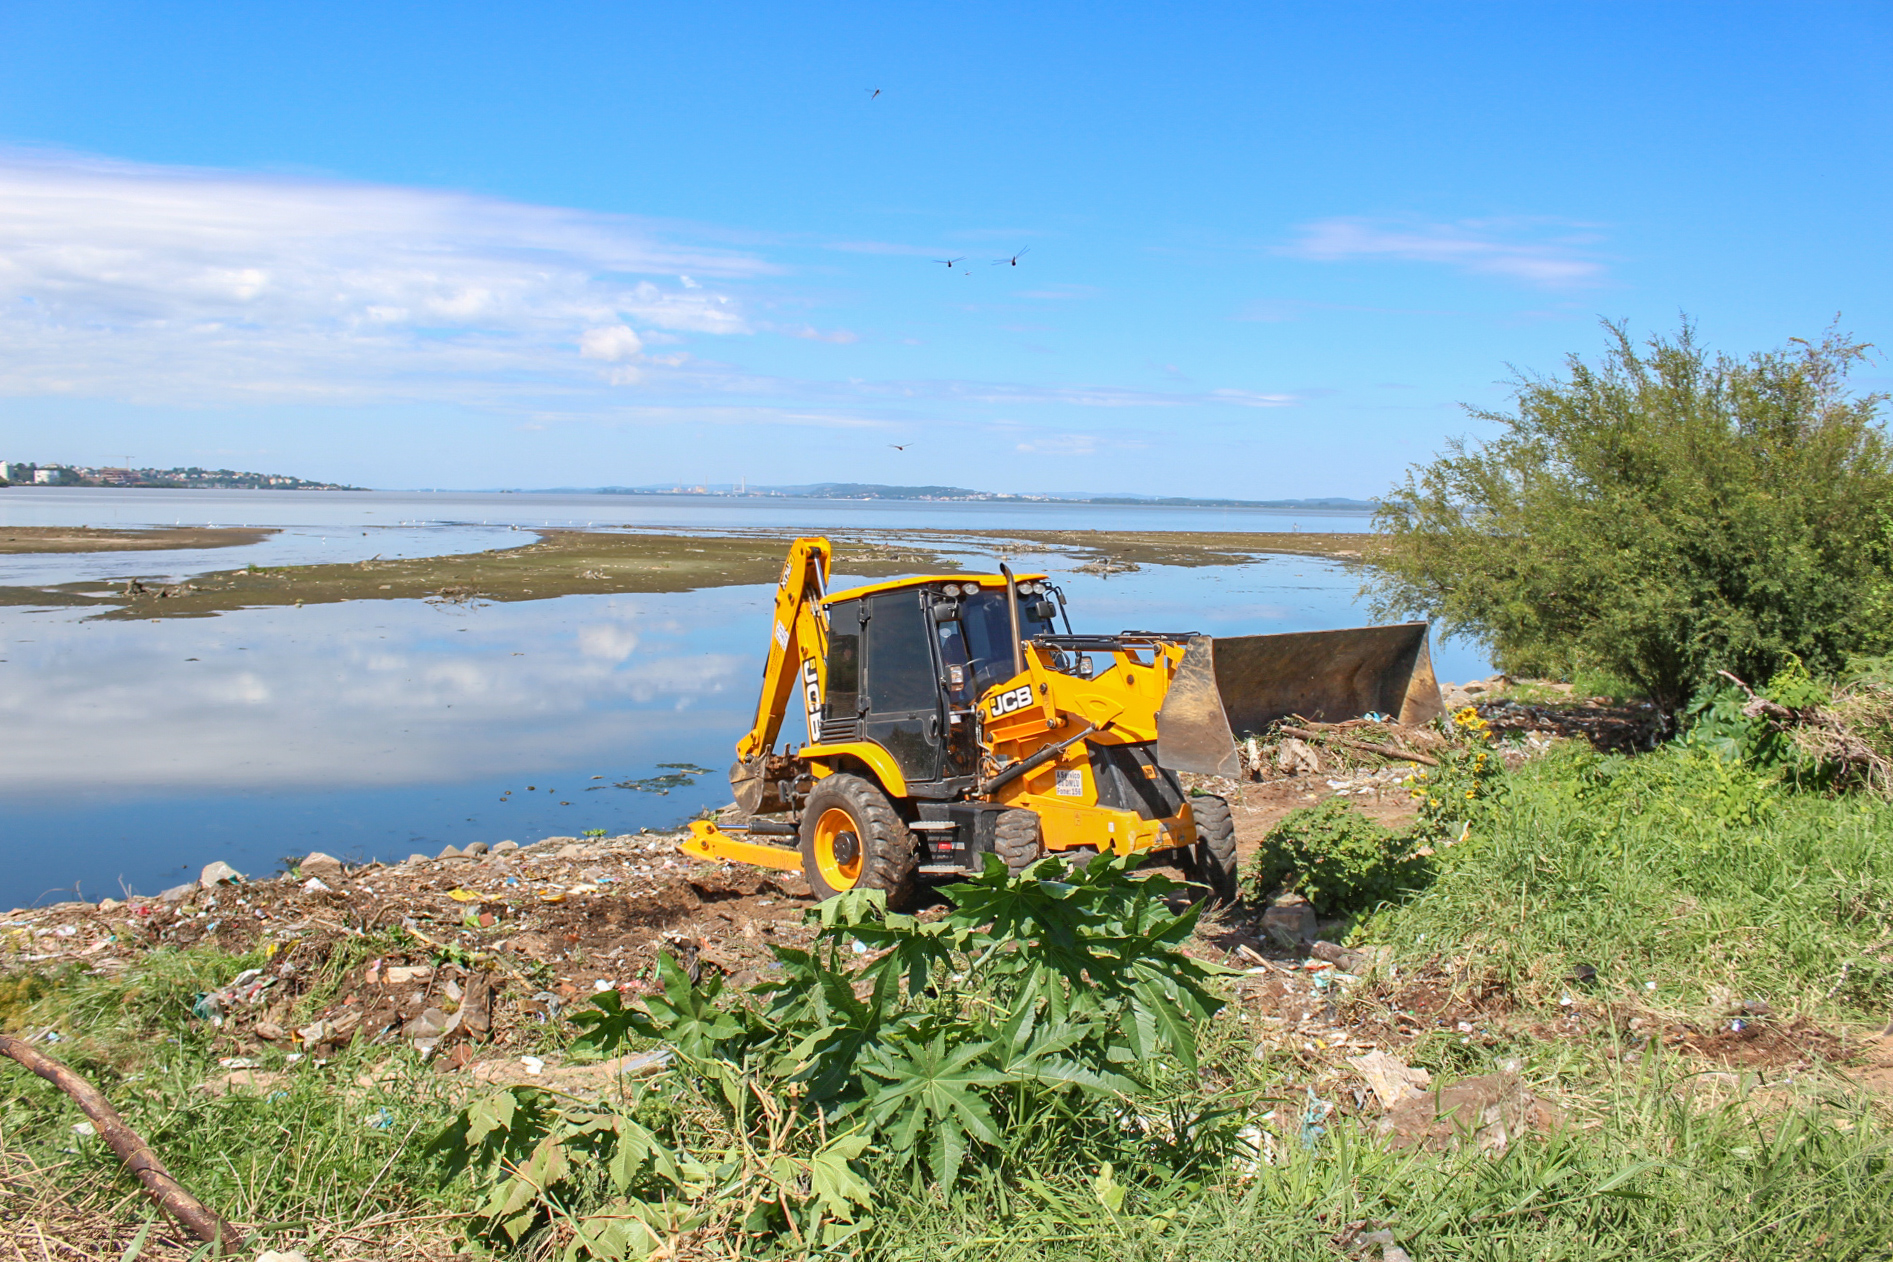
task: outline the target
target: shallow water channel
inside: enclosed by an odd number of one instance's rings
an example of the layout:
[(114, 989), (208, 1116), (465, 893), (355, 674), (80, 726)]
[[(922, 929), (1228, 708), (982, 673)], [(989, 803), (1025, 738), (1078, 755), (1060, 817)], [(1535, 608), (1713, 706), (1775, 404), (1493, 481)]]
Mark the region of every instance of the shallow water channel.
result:
[[(161, 889), (188, 879), (213, 858), (257, 874), (316, 848), (350, 859), (398, 859), (451, 844), (669, 826), (730, 799), (723, 773), (755, 707), (772, 590), (751, 585), (686, 592), (453, 605), (385, 599), (149, 622), (101, 621), (77, 609), (0, 609), (0, 907)], [(1282, 555), (1235, 567), (1152, 567), (1107, 578), (1071, 572), (1069, 559), (1014, 557), (1015, 568), (1049, 569), (1067, 593), (1076, 630), (1140, 627), (1236, 634), (1360, 625), (1356, 577), (1332, 561)], [(62, 564), (100, 575), (165, 573), (176, 553), (0, 558), (34, 564), (36, 582)], [(490, 546), (492, 526), (428, 526), (416, 547), (451, 552)], [(1487, 673), (1478, 653), (1435, 643), (1435, 666), (1445, 680)], [(230, 549), (187, 554), (184, 573), (228, 566)], [(925, 525), (1012, 526), (963, 513), (943, 523), (931, 505)], [(803, 507), (810, 530), (841, 524)], [(890, 530), (921, 523), (882, 516)], [(1230, 529), (1224, 520), (1204, 520), (1199, 529)], [(118, 524), (96, 511), (88, 525)]]

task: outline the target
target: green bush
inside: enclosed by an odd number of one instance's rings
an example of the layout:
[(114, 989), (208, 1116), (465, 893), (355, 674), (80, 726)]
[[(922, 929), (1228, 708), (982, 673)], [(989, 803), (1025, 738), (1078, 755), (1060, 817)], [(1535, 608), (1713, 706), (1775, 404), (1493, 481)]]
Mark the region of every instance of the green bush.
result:
[(662, 961), (663, 993), (626, 1008), (611, 991), (574, 1020), (588, 1030), (578, 1045), (605, 1054), (646, 1039), (673, 1048), (675, 1069), (619, 1106), (578, 1106), (526, 1088), (503, 1092), (468, 1109), (436, 1146), (489, 1189), (477, 1230), (495, 1244), (564, 1248), (566, 1258), (641, 1256), (677, 1231), (702, 1229), (734, 1238), (840, 1246), (863, 1229), (862, 1214), (892, 1189), (943, 1189), (1030, 1177), (1048, 1156), (1067, 1168), (1162, 1170), (1177, 1178), (1220, 1169), (1238, 1140), (1226, 1103), (1200, 1090), (1197, 1032), (1223, 1005), (1205, 986), (1217, 969), (1183, 953), (1197, 910), (1171, 911), (1166, 900), (1184, 887), (1157, 874), (1130, 875), (1131, 860), (1105, 856), (1070, 874), (1053, 858), (1015, 879), (994, 859), (983, 875), (946, 889), (957, 906), (938, 921), (887, 913), (881, 891), (853, 890), (812, 910), (820, 928), (812, 950), (775, 949), (782, 976), (742, 997), (724, 994), (717, 980), (695, 987), (668, 956)]
[(1616, 325), (1601, 367), (1570, 358), (1567, 378), (1520, 378), (1514, 413), (1471, 412), (1502, 431), (1484, 444), (1455, 443), (1381, 500), (1375, 522), (1386, 538), (1369, 579), (1381, 616), (1421, 613), (1488, 644), (1496, 662), (1513, 674), (1618, 677), (1671, 715), (1726, 668), (1748, 680), (1767, 679), (1794, 654), (1817, 675), (1832, 675), (1854, 654), (1893, 648), (1893, 452), (1881, 423), (1882, 395), (1850, 396), (1846, 375), (1867, 349), (1837, 336), (1740, 359), (1708, 354), (1687, 323), (1678, 336), (1639, 347)]
[(1245, 869), (1242, 882), (1246, 897), (1260, 899), (1280, 888), (1290, 888), (1306, 897), (1320, 914), (1331, 916), (1363, 911), (1423, 886), (1429, 873), (1428, 858), (1418, 853), (1412, 837), (1390, 831), (1355, 810), (1346, 798), (1330, 797), (1316, 806), (1293, 810), (1270, 830)]
[(1509, 773), (1502, 807), (1474, 810), (1466, 843), (1439, 850), (1433, 880), (1421, 893), (1372, 917), (1362, 935), (1392, 945), (1404, 960), (1436, 959), (1474, 985), (1495, 985), (1523, 1003), (1555, 1007), (1585, 965), (1601, 989), (1661, 1010), (1722, 1015), (1736, 1000), (1766, 1000), (1779, 1014), (1833, 1012), (1884, 1022), (1893, 993), (1893, 846), (1893, 808), (1874, 799), (1798, 791), (1778, 776), (1679, 742), (1634, 758), (1569, 749)]

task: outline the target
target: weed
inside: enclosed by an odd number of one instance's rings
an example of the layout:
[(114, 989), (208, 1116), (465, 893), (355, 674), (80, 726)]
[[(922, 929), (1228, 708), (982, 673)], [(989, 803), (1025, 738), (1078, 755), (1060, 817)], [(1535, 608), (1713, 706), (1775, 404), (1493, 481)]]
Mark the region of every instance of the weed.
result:
[(613, 1110), (581, 1109), (515, 1089), (468, 1109), (439, 1145), (492, 1189), (481, 1211), (487, 1239), (560, 1245), (573, 1257), (617, 1257), (654, 1248), (666, 1233), (704, 1229), (832, 1247), (858, 1233), (883, 1187), (944, 1187), (1027, 1176), (1044, 1161), (1127, 1164), (1176, 1172), (1219, 1168), (1235, 1140), (1228, 1108), (1197, 1091), (1197, 1027), (1221, 1006), (1205, 987), (1213, 971), (1181, 953), (1197, 912), (1172, 912), (1164, 899), (1181, 888), (1160, 875), (1131, 878), (1129, 860), (1102, 856), (1075, 873), (1051, 859), (1015, 879), (994, 859), (982, 875), (948, 889), (958, 906), (939, 921), (887, 913), (880, 891), (853, 891), (812, 911), (820, 929), (811, 950), (776, 949), (785, 976), (753, 990), (754, 1004), (723, 994), (718, 980), (694, 987), (673, 960), (663, 960), (663, 993), (627, 1009), (611, 991), (579, 1018), (587, 1046), (609, 1053), (634, 1036), (672, 1047), (678, 1071)]
[(1366, 910), (1422, 886), (1428, 878), (1429, 864), (1406, 835), (1392, 832), (1353, 809), (1345, 798), (1329, 798), (1317, 805), (1291, 811), (1267, 835), (1243, 872), (1244, 893), (1254, 900), (1285, 886), (1304, 894), (1322, 915), (1333, 916)]

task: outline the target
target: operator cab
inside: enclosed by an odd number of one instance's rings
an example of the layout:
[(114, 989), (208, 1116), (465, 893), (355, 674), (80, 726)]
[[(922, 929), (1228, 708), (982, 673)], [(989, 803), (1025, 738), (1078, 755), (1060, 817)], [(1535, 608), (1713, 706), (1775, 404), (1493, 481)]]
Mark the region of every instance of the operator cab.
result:
[[(955, 576), (913, 579), (836, 593), (825, 602), (828, 626), (826, 691), (819, 714), (810, 714), (811, 739), (823, 744), (865, 739), (880, 745), (894, 760), (918, 796), (932, 783), (946, 796), (963, 786), (953, 783), (978, 772), (978, 752), (972, 717), (981, 693), (1016, 673), (1006, 582), (998, 577), (967, 579)], [(1041, 574), (1016, 579), (1019, 635), (1023, 641), (1054, 634), (1063, 598)]]

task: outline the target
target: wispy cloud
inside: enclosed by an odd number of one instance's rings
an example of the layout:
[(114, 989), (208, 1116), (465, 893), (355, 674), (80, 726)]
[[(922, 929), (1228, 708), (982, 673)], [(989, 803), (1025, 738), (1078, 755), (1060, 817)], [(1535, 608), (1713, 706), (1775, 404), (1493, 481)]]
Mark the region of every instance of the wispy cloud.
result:
[(823, 429), (883, 429), (912, 423), (913, 418), (890, 418), (841, 410), (786, 406), (738, 405), (702, 403), (685, 405), (660, 404), (616, 406), (602, 410), (570, 411), (542, 410), (531, 415), (531, 424), (541, 427), (557, 423), (586, 422), (610, 425), (699, 425), (793, 427)]
[(1437, 223), (1361, 218), (1330, 218), (1302, 226), (1300, 238), (1279, 248), (1280, 253), (1317, 261), (1347, 261), (1385, 259), (1445, 265), (1473, 273), (1499, 276), (1548, 288), (1566, 288), (1600, 283), (1606, 271), (1593, 249), (1598, 237), (1584, 225), (1545, 219), (1477, 220)]
[(1232, 389), (1218, 389), (1207, 391), (1153, 391), (1107, 386), (1085, 385), (1040, 386), (956, 381), (896, 383), (862, 383), (858, 388), (865, 392), (896, 393), (912, 396), (955, 399), (994, 405), (1047, 404), (1098, 408), (1187, 407), (1219, 404), (1249, 408), (1291, 407), (1302, 400), (1298, 395), (1286, 393), (1262, 393)]
[(105, 393), (150, 400), (413, 398), (491, 397), (494, 381), (510, 390), (580, 388), (635, 381), (641, 361), (639, 331), (723, 335), (747, 332), (750, 324), (728, 284), (775, 270), (753, 255), (674, 242), (643, 220), (422, 189), (153, 166), (18, 151), (0, 153), (0, 394)]
[(858, 335), (851, 330), (840, 328), (823, 331), (809, 324), (795, 326), (771, 326), (773, 331), (798, 339), (819, 341), (840, 345), (852, 344), (859, 340)]

